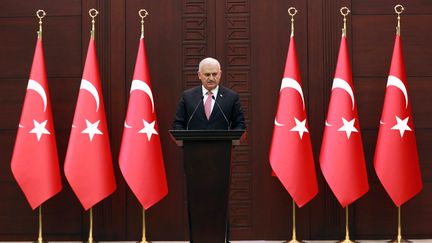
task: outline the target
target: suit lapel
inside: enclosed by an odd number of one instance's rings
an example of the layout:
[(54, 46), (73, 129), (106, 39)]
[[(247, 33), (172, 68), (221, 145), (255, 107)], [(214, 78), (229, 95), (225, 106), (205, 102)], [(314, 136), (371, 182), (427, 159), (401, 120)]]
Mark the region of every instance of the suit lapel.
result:
[(194, 103), (197, 104), (199, 103), (199, 107), (197, 108), (196, 115), (200, 117), (202, 117), (207, 120), (206, 115), (205, 117), (204, 104), (202, 92), (202, 89), (200, 85), (194, 92)]
[(219, 88), (215, 101), (216, 102), (219, 104), (217, 104), (215, 103), (213, 107), (212, 112), (210, 116), (210, 120), (217, 118), (218, 115), (221, 115), (221, 112), (218, 106), (219, 105), (222, 109), (223, 105), (221, 104), (223, 104), (225, 93), (225, 91), (222, 86), (219, 85)]

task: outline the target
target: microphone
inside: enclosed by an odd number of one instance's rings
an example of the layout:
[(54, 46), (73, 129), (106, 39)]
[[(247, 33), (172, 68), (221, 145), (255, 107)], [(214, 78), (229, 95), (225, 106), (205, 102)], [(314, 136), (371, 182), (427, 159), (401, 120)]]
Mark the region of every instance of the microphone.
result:
[(221, 112), (227, 124), (227, 130), (230, 130), (230, 123), (227, 118), (225, 114), (221, 108), (215, 97), (212, 95), (212, 99), (216, 102), (215, 103)]
[(197, 104), (192, 113), (188, 121), (186, 126), (186, 130), (190, 130), (188, 128), (189, 124), (191, 121), (197, 110), (199, 105), (203, 102), (203, 97), (205, 96), (201, 96), (200, 102)]

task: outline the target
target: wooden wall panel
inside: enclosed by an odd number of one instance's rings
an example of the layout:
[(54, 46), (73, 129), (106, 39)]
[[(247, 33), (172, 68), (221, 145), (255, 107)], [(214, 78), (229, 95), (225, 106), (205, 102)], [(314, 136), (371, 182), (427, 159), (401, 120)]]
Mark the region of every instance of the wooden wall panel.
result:
[(35, 12), (39, 9), (45, 10), (48, 14), (48, 16), (76, 16), (81, 15), (81, 0), (67, 0), (63, 1), (63, 4), (58, 4), (57, 0), (40, 0), (34, 3), (30, 3), (24, 0), (17, 1), (11, 0), (5, 0), (1, 2), (3, 11), (0, 13), (0, 17), (34, 17), (36, 20)]
[(369, 14), (373, 15), (378, 14), (382, 14), (395, 15), (393, 7), (397, 4), (401, 4), (406, 8), (406, 13), (427, 14), (432, 14), (432, 5), (426, 0), (418, 0), (414, 1), (406, 0), (402, 0), (397, 2), (390, 0), (369, 1), (369, 0), (365, 1), (361, 0), (352, 0), (353, 12), (355, 14)]
[[(64, 17), (46, 17), (45, 22), (43, 35), (47, 70), (52, 77), (65, 76), (73, 76), (80, 75), (80, 67), (73, 64), (80, 61), (81, 55), (79, 52), (72, 52), (73, 49), (80, 48), (80, 21), (79, 17), (69, 16)], [(1, 54), (8, 58), (3, 58), (0, 67), (0, 72), (4, 78), (18, 77), (25, 78), (25, 73), (29, 73), (35, 47), (36, 33), (38, 28), (37, 21), (37, 17), (30, 17), (6, 18), (0, 22), (0, 27), (8, 36), (8, 38), (4, 38), (2, 46), (0, 48)], [(62, 63), (52, 63), (56, 60), (62, 60)], [(29, 40), (34, 40), (33, 44), (30, 44)]]
[[(353, 76), (387, 76), (395, 37), (395, 29), (397, 25), (397, 20), (395, 15), (354, 15), (353, 20), (353, 65)], [(430, 37), (428, 23), (432, 21), (432, 15), (409, 15), (408, 8), (408, 4), (406, 14), (401, 16), (401, 35), (403, 51), (408, 76), (431, 76), (431, 71), (428, 67), (432, 66), (432, 61), (430, 57), (432, 53), (430, 46)]]

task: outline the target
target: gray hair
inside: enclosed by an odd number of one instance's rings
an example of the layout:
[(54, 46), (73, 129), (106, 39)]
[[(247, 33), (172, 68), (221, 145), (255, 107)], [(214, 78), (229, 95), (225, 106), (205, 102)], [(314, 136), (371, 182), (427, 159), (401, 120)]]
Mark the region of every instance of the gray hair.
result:
[(220, 65), (219, 61), (213, 58), (209, 57), (206, 58), (202, 59), (199, 64), (198, 69), (198, 71), (200, 71), (203, 65), (206, 64), (216, 64), (220, 70)]

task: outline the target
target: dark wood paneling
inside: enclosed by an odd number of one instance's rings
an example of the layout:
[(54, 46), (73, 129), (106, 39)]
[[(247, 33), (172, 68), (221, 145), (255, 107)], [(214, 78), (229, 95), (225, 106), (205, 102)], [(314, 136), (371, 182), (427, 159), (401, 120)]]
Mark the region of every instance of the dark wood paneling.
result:
[[(80, 18), (72, 16), (70, 17), (56, 17), (44, 19), (43, 41), (45, 52), (45, 57), (48, 76), (63, 77), (80, 76), (81, 68), (76, 63), (80, 61), (81, 56), (80, 52), (81, 48), (80, 43)], [(2, 18), (0, 25), (0, 29), (7, 34), (8, 38), (3, 38), (0, 47), (0, 51), (3, 57), (0, 61), (0, 68), (1, 78), (28, 78), (29, 74), (37, 37), (36, 32), (38, 29), (37, 18), (21, 17), (19, 18)]]
[(380, 14), (384, 14), (395, 15), (394, 8), (395, 4), (402, 4), (405, 8), (404, 14), (432, 14), (432, 6), (428, 0), (417, 0), (413, 1), (409, 0), (399, 0), (401, 1), (385, 0), (373, 1), (369, 0), (363, 1), (365, 0), (352, 0), (353, 14), (367, 14), (371, 15)]
[[(2, 111), (2, 115), (3, 119), (0, 119), (0, 124), (1, 130), (17, 130), (19, 121), (26, 88), (27, 87), (28, 79), (17, 79), (9, 78), (0, 81), (0, 89), (3, 95), (0, 96), (0, 110)], [(13, 95), (5, 95), (7, 94), (15, 94)]]
[[(394, 15), (353, 15), (353, 76), (380, 76), (387, 77), (392, 54), (395, 37), (395, 29), (397, 25), (397, 17)], [(401, 33), (403, 52), (408, 76), (432, 76), (431, 68), (429, 68), (432, 64), (430, 43), (432, 39), (432, 34), (430, 33), (428, 23), (432, 22), (432, 15), (401, 15)]]
[(37, 2), (31, 3), (25, 0), (3, 0), (0, 5), (2, 10), (0, 17), (34, 17), (34, 20), (38, 20), (35, 15), (37, 10), (42, 9), (47, 13), (47, 16), (64, 16), (81, 15), (81, 0), (68, 0), (62, 1), (62, 4), (60, 4), (55, 0), (38, 0)]

